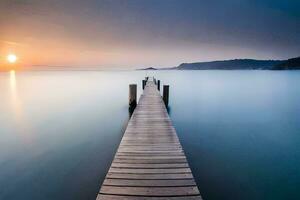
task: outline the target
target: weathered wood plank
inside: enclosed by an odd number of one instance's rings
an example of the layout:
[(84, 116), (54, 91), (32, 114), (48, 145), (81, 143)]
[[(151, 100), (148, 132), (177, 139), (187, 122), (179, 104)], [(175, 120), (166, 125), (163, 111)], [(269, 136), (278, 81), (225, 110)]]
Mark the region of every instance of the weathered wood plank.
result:
[(192, 179), (180, 179), (175, 181), (173, 180), (136, 180), (118, 179), (105, 179), (103, 185), (110, 186), (128, 186), (133, 187), (131, 186), (138, 187), (147, 187), (145, 186), (152, 187), (166, 187), (185, 186), (196, 186), (196, 184), (194, 180)]
[(147, 160), (151, 159), (150, 160), (154, 159), (158, 160), (165, 159), (185, 159), (185, 156), (168, 155), (166, 156), (157, 155), (149, 156), (128, 156), (118, 155), (118, 153), (115, 157), (115, 158), (120, 159), (134, 159), (143, 160)]
[(145, 160), (139, 159), (121, 159), (115, 158), (113, 162), (120, 163), (131, 163), (148, 164), (152, 164), (150, 163), (156, 164), (160, 164), (177, 163), (187, 163), (187, 161), (184, 157), (184, 159), (149, 159), (147, 160), (143, 159)]
[(168, 173), (162, 174), (128, 174), (112, 173), (108, 173), (106, 177), (107, 178), (124, 179), (154, 179), (161, 180), (165, 179), (169, 180), (180, 179), (192, 179), (193, 177), (191, 173), (173, 174), (166, 174)]
[(138, 152), (140, 153), (132, 152), (119, 152), (115, 155), (118, 156), (138, 156), (136, 157), (141, 156), (145, 157), (162, 156), (184, 156), (184, 153), (182, 152), (177, 151), (173, 152), (168, 151), (165, 153), (162, 152), (158, 153), (157, 154), (157, 150), (156, 153), (148, 152), (149, 153), (145, 152)]
[(137, 196), (154, 196), (152, 197), (159, 196), (184, 196), (195, 195), (199, 195), (198, 187), (194, 186), (176, 187), (129, 187), (109, 186), (103, 185), (100, 191), (100, 193), (105, 194), (128, 195)]
[(136, 151), (145, 153), (149, 152), (148, 153), (155, 151), (160, 152), (169, 152), (173, 150), (175, 152), (179, 152), (183, 150), (180, 148), (161, 148), (157, 147), (155, 148), (151, 147), (145, 148), (137, 148), (139, 147), (133, 148), (129, 148), (123, 147), (119, 149), (120, 151), (118, 152), (136, 152)]
[(151, 169), (137, 168), (133, 169), (129, 168), (110, 168), (109, 172), (112, 173), (120, 173), (137, 174), (153, 174), (170, 173), (191, 173), (191, 172), (190, 168), (171, 168), (155, 169)]
[(111, 166), (111, 167), (118, 168), (161, 168), (159, 169), (168, 168), (184, 168), (189, 167), (187, 163), (177, 163), (161, 164), (142, 164), (134, 163), (136, 164), (124, 163), (115, 163), (113, 162)]
[(110, 195), (102, 194), (100, 196), (99, 194), (96, 200), (200, 200), (202, 199), (200, 195), (195, 196), (191, 196), (175, 197), (151, 197), (131, 196), (114, 195)]

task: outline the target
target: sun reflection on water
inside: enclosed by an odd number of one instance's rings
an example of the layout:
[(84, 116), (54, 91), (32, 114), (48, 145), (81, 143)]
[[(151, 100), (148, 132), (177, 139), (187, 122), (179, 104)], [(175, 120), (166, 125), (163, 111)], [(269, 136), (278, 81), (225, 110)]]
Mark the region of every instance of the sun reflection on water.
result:
[(11, 100), (13, 108), (16, 114), (18, 113), (19, 107), (19, 100), (17, 92), (16, 77), (16, 72), (13, 70), (12, 69), (9, 73), (10, 86), (11, 96)]
[(11, 70), (10, 73), (10, 85), (12, 93), (14, 93), (15, 95), (16, 91), (16, 75), (14, 70)]
[(19, 98), (17, 88), (16, 72), (13, 70), (12, 69), (9, 73), (10, 88), (11, 94), (11, 98), (12, 108), (16, 117), (17, 121), (18, 119), (18, 122), (21, 116), (21, 107)]
[(26, 124), (24, 116), (23, 117), (22, 105), (18, 92), (17, 81), (16, 72), (15, 70), (11, 70), (9, 73), (9, 80), (11, 95), (11, 99), (12, 109), (15, 116), (16, 123), (20, 132), (26, 132), (28, 128), (28, 125)]

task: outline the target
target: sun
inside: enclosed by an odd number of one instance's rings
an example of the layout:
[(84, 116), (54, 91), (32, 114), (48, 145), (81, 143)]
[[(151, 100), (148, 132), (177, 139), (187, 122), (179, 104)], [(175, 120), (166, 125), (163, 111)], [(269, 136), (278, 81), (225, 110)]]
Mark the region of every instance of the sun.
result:
[(9, 54), (7, 57), (7, 61), (10, 63), (15, 63), (17, 60), (18, 59), (16, 55), (14, 54)]

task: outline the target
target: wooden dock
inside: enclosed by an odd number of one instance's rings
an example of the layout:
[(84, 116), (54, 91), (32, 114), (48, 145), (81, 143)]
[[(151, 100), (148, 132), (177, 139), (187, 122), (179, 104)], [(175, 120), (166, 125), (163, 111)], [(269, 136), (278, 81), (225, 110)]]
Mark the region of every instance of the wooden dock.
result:
[(100, 190), (96, 200), (144, 200), (149, 199), (168, 200), (181, 200), (185, 199), (190, 200), (200, 200), (201, 197), (179, 140), (169, 117), (164, 103), (156, 86), (152, 80), (149, 80), (129, 122), (117, 152)]

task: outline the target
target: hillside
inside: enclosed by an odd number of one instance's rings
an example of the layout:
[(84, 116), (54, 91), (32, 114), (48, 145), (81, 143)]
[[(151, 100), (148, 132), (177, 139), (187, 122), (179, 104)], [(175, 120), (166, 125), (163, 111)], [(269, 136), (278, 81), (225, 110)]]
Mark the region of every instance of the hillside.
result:
[(155, 68), (151, 67), (142, 69), (139, 70), (289, 70), (300, 69), (300, 57), (296, 57), (298, 58), (293, 58), (286, 60), (265, 60), (245, 59), (241, 59), (223, 60), (219, 61), (201, 62), (187, 63), (183, 63), (176, 67), (162, 68)]
[(187, 63), (183, 63), (181, 64), (177, 67), (174, 69), (183, 70), (214, 70), (218, 69), (225, 70), (233, 70), (240, 69), (238, 70), (247, 69), (272, 69), (273, 67), (278, 65), (282, 63), (284, 61), (276, 60), (264, 60), (244, 59), (235, 59), (233, 60), (215, 61), (209, 62), (205, 62)]
[(298, 58), (292, 58), (285, 61), (279, 64), (272, 69), (277, 70), (300, 70), (300, 57), (296, 57)]

